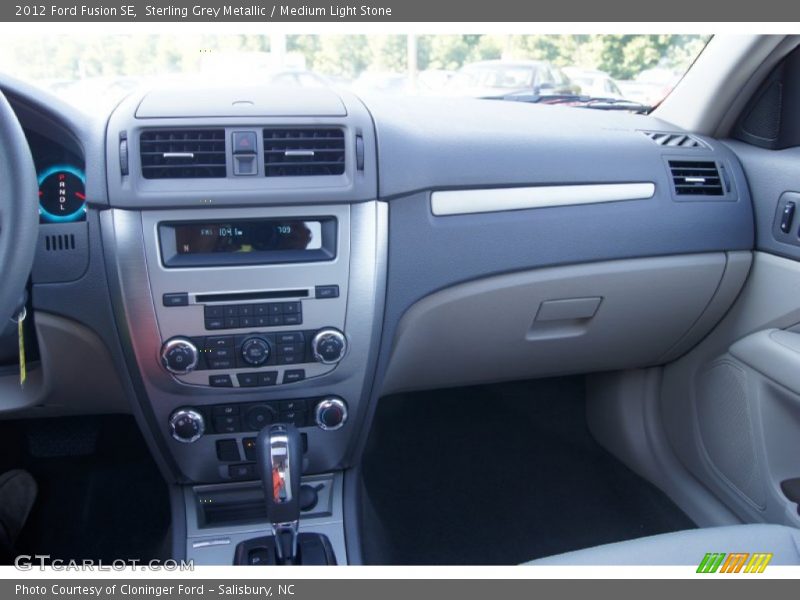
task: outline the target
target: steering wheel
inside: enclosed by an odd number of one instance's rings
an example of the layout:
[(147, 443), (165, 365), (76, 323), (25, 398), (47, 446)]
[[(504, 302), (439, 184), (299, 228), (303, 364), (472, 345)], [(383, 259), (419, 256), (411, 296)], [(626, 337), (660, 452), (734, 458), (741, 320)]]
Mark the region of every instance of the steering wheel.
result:
[(8, 319), (13, 317), (19, 306), (32, 267), (38, 233), (38, 182), (28, 143), (21, 127), (5, 96), (0, 91), (0, 331), (5, 329)]

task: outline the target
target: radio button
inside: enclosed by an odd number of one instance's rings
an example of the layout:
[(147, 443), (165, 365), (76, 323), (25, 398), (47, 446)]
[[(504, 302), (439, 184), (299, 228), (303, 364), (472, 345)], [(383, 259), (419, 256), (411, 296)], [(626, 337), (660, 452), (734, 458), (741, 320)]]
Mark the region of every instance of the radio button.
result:
[(267, 305), (269, 314), (272, 315), (280, 315), (283, 311), (280, 303), (271, 303)]
[(222, 416), (239, 415), (239, 405), (218, 405), (212, 407), (212, 414), (215, 416)]
[(283, 316), (283, 325), (297, 325), (302, 324), (302, 318), (300, 314), (287, 314)]
[[(286, 365), (287, 364), (296, 364), (301, 362), (301, 358), (297, 355), (293, 354), (286, 354), (284, 355), (279, 355), (277, 360), (278, 364)], [(284, 383), (286, 383), (285, 378), (284, 379)]]
[(237, 439), (224, 439), (216, 441), (216, 449), (218, 460), (225, 462), (236, 462), (240, 460)]
[(279, 402), (279, 407), (281, 411), (305, 411), (307, 408), (307, 403), (305, 399), (295, 399), (293, 400), (284, 400)]
[(258, 316), (254, 318), (255, 324), (255, 326), (260, 327), (264, 327), (269, 326), (269, 317), (267, 316)]
[(229, 477), (233, 479), (239, 479), (256, 478), (255, 465), (253, 464), (238, 464), (236, 465), (229, 465), (228, 470)]
[(223, 308), (223, 313), (225, 317), (232, 317), (239, 316), (239, 305), (224, 305)]
[(277, 384), (277, 379), (278, 373), (275, 371), (269, 371), (271, 372), (258, 373), (258, 386), (272, 386)]
[(272, 424), (274, 422), (277, 415), (274, 409), (267, 405), (255, 405), (246, 412), (244, 419), (244, 423), (247, 429), (252, 430), (261, 430), (264, 426)]
[[(282, 315), (271, 315), (269, 318), (269, 325), (272, 326), (279, 326), (284, 325), (284, 320), (286, 318)], [(289, 316), (285, 317), (288, 318)]]
[(268, 360), (271, 354), (269, 345), (267, 341), (261, 338), (255, 337), (246, 339), (242, 344), (241, 355), (243, 360), (248, 364), (255, 366), (259, 366), (265, 364)]
[(304, 336), (302, 332), (283, 332), (275, 334), (276, 338), (278, 344), (303, 344), (304, 340)]
[(224, 328), (229, 329), (234, 329), (239, 328), (239, 319), (236, 317), (226, 317), (224, 320)]
[(213, 318), (220, 318), (224, 317), (223, 306), (219, 305), (205, 305), (204, 308), (204, 315), (206, 319)]
[(327, 285), (325, 286), (315, 286), (315, 299), (331, 299), (339, 297), (339, 285)]
[(234, 344), (234, 338), (231, 336), (211, 336), (205, 338), (205, 348), (208, 350), (223, 348), (233, 348)]
[(221, 347), (215, 347), (207, 350), (208, 360), (221, 359), (233, 359), (233, 346), (223, 346)]
[(306, 423), (307, 418), (305, 412), (291, 411), (285, 411), (281, 412), (279, 418), (281, 423), (289, 423), (294, 425), (297, 427), (304, 427)]
[(162, 302), (165, 307), (188, 306), (188, 293), (184, 292), (179, 293), (167, 293), (163, 294), (162, 298)]
[(253, 305), (253, 314), (257, 316), (266, 316), (268, 313), (268, 309), (269, 305), (265, 303), (260, 303), (262, 304), (257, 304)]
[(252, 316), (254, 313), (253, 306), (251, 305), (239, 305), (238, 308), (240, 317), (241, 316)]
[[(224, 374), (218, 374), (214, 375), (209, 375), (209, 385), (213, 387), (232, 387), (232, 381), (230, 375)], [(216, 406), (215, 409), (216, 412)]]
[[(302, 369), (294, 369), (292, 370), (286, 370), (283, 377), (282, 383), (285, 384), (301, 381), (305, 379), (305, 371)], [(288, 410), (297, 410), (289, 404), (297, 404), (302, 401), (284, 401), (281, 405), (282, 408)], [(304, 408), (304, 401), (303, 406)]]
[(234, 415), (227, 416), (213, 417), (214, 424), (214, 428), (217, 433), (234, 433), (240, 430), (241, 428), (239, 417)]
[(223, 318), (206, 318), (205, 321), (205, 329), (210, 330), (225, 329), (225, 322)]
[(282, 312), (285, 314), (297, 314), (301, 312), (301, 302), (285, 302), (282, 306)]
[(258, 373), (239, 373), (236, 377), (240, 387), (254, 387), (258, 385)]
[(249, 316), (242, 316), (239, 320), (239, 324), (240, 328), (244, 328), (256, 326), (255, 325), (256, 318)]
[(234, 367), (234, 362), (231, 358), (207, 359), (206, 363), (207, 363), (209, 369), (213, 370), (220, 369), (228, 369)]

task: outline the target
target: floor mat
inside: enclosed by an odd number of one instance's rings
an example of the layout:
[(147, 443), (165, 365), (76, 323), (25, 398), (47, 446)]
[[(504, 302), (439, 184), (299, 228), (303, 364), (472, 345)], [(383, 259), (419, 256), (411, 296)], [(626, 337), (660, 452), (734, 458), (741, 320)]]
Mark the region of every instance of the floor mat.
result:
[(582, 378), (554, 379), (398, 395), (381, 399), (363, 463), (363, 481), (367, 500), (362, 515), (365, 561), (374, 564), (517, 564), (532, 559), (601, 544), (694, 527), (693, 522), (660, 491), (624, 466), (596, 443), (588, 431), (585, 418), (584, 382)]
[(163, 558), (164, 544), (170, 522), (170, 510), (167, 487), (149, 453), (133, 419), (125, 416), (105, 416), (6, 422), (0, 423), (0, 469), (23, 468), (29, 471), (37, 481), (39, 493), (32, 512), (17, 544), (17, 551), (26, 554), (44, 554), (63, 560), (88, 558), (106, 561), (134, 558), (144, 560)]

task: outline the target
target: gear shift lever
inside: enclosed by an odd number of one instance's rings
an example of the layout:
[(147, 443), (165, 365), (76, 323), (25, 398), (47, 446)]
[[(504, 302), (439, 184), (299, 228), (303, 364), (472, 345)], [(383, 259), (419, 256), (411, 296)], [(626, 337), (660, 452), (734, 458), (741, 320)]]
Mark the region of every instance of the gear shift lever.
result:
[(294, 564), (297, 557), (297, 536), (300, 513), (300, 484), (303, 456), (301, 439), (297, 428), (290, 424), (276, 424), (261, 430), (256, 441), (256, 451), (258, 470), (264, 487), (267, 512), (272, 527), (278, 560), (286, 564)]

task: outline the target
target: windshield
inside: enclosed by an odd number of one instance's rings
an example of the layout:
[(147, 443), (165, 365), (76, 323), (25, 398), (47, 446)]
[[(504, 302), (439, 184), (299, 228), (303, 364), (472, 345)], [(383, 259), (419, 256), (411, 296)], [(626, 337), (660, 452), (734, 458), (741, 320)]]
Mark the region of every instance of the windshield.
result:
[(652, 106), (665, 98), (705, 46), (711, 36), (691, 35), (233, 35), (63, 35), (6, 32), (0, 40), (0, 71), (35, 83), (88, 113), (108, 109), (133, 90), (164, 83), (180, 85), (195, 81), (222, 86), (237, 82), (275, 84), (303, 87), (341, 87), (355, 91), (399, 95), (422, 95), (504, 97), (510, 94), (534, 94), (538, 96), (579, 95), (624, 100)]
[(515, 90), (532, 86), (534, 82), (534, 77), (536, 70), (536, 66), (518, 66), (514, 65), (506, 66), (499, 60), (497, 64), (482, 66), (466, 66), (454, 76), (454, 87), (461, 87), (474, 86), (491, 87)]

